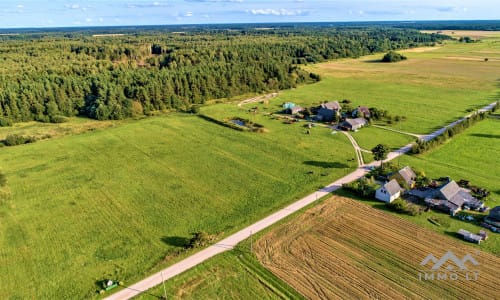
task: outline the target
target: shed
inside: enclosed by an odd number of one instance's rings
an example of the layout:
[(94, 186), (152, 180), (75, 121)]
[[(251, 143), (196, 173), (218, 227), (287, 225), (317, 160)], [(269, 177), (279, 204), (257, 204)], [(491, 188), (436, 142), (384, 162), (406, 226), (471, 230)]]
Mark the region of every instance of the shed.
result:
[(416, 181), (416, 175), (413, 170), (409, 166), (405, 166), (405, 167), (401, 169), (397, 172), (391, 175), (390, 178), (392, 179), (396, 179), (400, 185), (406, 188), (406, 189), (410, 189), (414, 188)]
[(370, 118), (371, 116), (371, 114), (369, 108), (365, 106), (358, 106), (354, 111), (353, 109), (352, 116), (353, 118), (360, 117), (366, 118)]
[(462, 229), (461, 228), (458, 232), (458, 233), (464, 240), (472, 242), (479, 244), (483, 239), (484, 238), (480, 235), (474, 234), (466, 230)]
[(367, 120), (363, 118), (357, 118), (353, 119), (347, 119), (341, 123), (340, 127), (345, 130), (352, 131), (358, 130), (360, 128), (366, 125), (367, 124)]
[(390, 203), (396, 199), (400, 197), (401, 189), (401, 188), (396, 180), (391, 180), (383, 185), (383, 186), (376, 190), (376, 196), (375, 194), (376, 199), (380, 200), (387, 203)]

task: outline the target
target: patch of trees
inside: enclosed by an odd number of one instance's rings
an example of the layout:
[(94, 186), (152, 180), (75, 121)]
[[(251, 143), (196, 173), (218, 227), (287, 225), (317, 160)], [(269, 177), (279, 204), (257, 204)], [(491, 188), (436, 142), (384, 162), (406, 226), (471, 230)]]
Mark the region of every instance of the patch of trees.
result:
[(407, 59), (407, 57), (401, 54), (394, 51), (390, 51), (384, 55), (382, 59), (382, 62), (392, 63), (401, 61)]
[(215, 240), (215, 236), (207, 233), (203, 231), (194, 232), (192, 238), (188, 240), (187, 245), (186, 243), (185, 248), (190, 249), (199, 248), (207, 246)]
[(343, 184), (342, 187), (346, 190), (351, 192), (361, 197), (368, 199), (373, 199), (375, 196), (377, 185), (374, 178), (372, 177), (369, 178), (363, 177), (359, 179), (348, 183)]
[(459, 38), (459, 42), (466, 43), (475, 43), (478, 41), (476, 40), (475, 40), (467, 36), (463, 37), (461, 37)]
[(433, 149), (442, 144), (454, 136), (462, 132), (479, 121), (483, 120), (487, 117), (486, 113), (483, 112), (474, 114), (463, 121), (451, 127), (448, 127), (444, 132), (433, 139), (428, 141), (419, 140), (412, 146), (411, 153), (416, 154), (421, 154)]
[(389, 209), (396, 212), (406, 214), (413, 216), (419, 215), (423, 212), (420, 206), (410, 203), (403, 199), (399, 198), (390, 203), (386, 203), (385, 206)]
[(0, 46), (3, 61), (0, 73), (0, 126), (6, 126), (19, 121), (63, 122), (68, 117), (79, 115), (100, 120), (120, 119), (140, 115), (149, 115), (156, 111), (183, 109), (202, 104), (211, 99), (227, 98), (241, 94), (288, 89), (298, 85), (317, 81), (321, 79), (319, 75), (304, 71), (299, 65), (346, 57), (356, 57), (376, 52), (428, 45), (442, 41), (446, 36), (424, 34), (416, 30), (376, 27), (303, 27), (278, 27), (272, 30), (262, 30), (247, 28), (236, 30), (194, 29), (181, 34), (167, 33), (159, 31), (139, 31), (132, 35), (109, 37), (91, 37), (82, 33), (21, 35), (13, 39), (4, 39)]

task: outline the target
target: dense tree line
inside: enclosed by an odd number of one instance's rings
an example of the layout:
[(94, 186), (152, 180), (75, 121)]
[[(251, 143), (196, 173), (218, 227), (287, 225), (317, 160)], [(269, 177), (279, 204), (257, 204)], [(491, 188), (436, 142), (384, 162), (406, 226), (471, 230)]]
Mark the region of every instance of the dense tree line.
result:
[(46, 122), (63, 122), (67, 116), (81, 115), (100, 120), (111, 119), (120, 119), (135, 115), (149, 114), (153, 111), (186, 108), (212, 99), (225, 98), (250, 92), (258, 92), (288, 89), (304, 83), (318, 81), (320, 76), (303, 71), (299, 65), (346, 57), (356, 57), (372, 53), (438, 43), (447, 37), (434, 34), (424, 34), (414, 30), (374, 27), (360, 28), (286, 27), (271, 29), (251, 29), (225, 30), (209, 28), (183, 32), (135, 31), (123, 36), (99, 37), (84, 33), (58, 34), (52, 33), (22, 34), (11, 39), (6, 36), (1, 37), (0, 51), (2, 62), (0, 73), (0, 125), (8, 125), (14, 122), (34, 120)]

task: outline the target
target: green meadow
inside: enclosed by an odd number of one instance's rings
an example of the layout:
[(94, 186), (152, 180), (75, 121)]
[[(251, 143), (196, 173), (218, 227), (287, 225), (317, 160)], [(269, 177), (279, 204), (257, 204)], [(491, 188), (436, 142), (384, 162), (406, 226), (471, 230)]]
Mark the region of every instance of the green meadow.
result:
[(97, 282), (110, 277), (132, 282), (188, 254), (181, 250), (182, 242), (191, 237), (191, 233), (201, 230), (221, 237), (263, 217), (319, 187), (341, 177), (348, 169), (343, 158), (354, 152), (344, 135), (331, 135), (329, 131), (319, 130), (310, 135), (304, 134), (299, 126), (288, 127), (286, 136), (277, 130), (262, 134), (241, 132), (208, 122), (196, 116), (173, 114), (165, 117), (154, 117), (127, 123), (111, 128), (13, 147), (4, 147), (0, 153), (0, 158), (13, 197), (8, 202), (0, 204), (0, 264), (2, 268), (0, 275), (0, 298), (87, 298), (96, 296)]

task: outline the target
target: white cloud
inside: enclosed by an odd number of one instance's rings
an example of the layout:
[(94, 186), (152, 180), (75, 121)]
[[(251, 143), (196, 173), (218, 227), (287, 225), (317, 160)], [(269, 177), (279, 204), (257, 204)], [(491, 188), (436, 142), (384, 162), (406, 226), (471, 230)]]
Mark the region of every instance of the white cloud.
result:
[(192, 12), (188, 12), (184, 14), (184, 17), (193, 17), (193, 13)]
[(104, 20), (101, 16), (98, 20), (100, 20), (98, 21), (102, 23)]
[(92, 22), (93, 21), (92, 18), (87, 18), (84, 20), (88, 23)]
[(254, 15), (263, 15), (282, 16), (297, 16), (306, 14), (306, 12), (301, 10), (297, 10), (279, 9), (253, 9), (248, 11), (246, 11)]
[(24, 8), (24, 5), (20, 4), (16, 6), (18, 7), (17, 8), (21, 9)]
[(78, 4), (66, 4), (65, 7), (71, 9), (80, 9), (80, 5)]

